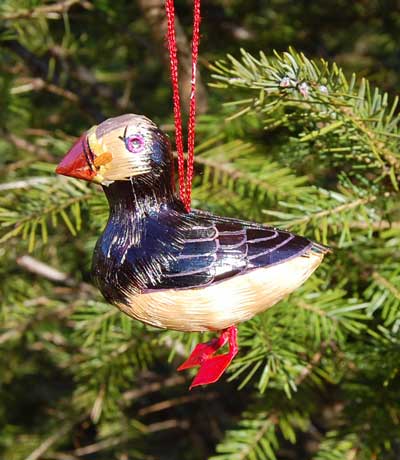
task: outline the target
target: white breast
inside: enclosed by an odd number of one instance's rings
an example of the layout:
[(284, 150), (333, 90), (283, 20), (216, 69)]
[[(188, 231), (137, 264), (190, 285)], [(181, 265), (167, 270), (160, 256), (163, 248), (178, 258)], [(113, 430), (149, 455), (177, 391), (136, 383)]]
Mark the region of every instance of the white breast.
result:
[(128, 304), (117, 304), (118, 308), (128, 315), (138, 320), (156, 327), (184, 331), (195, 331), (220, 330), (247, 320), (270, 307), (279, 301), (297, 288), (309, 277), (322, 261), (324, 255), (310, 252), (302, 256), (294, 258), (286, 262), (265, 268), (259, 268), (242, 275), (235, 276), (227, 280), (203, 288), (174, 290), (174, 289), (156, 291), (139, 295), (130, 294)]

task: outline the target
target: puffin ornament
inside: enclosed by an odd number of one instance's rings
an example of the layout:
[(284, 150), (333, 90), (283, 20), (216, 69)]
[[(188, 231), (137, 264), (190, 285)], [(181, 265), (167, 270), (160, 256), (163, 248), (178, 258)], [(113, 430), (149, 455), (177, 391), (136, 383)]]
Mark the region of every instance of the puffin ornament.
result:
[[(128, 114), (111, 118), (92, 128), (80, 137), (57, 167), (56, 173), (102, 184), (110, 209), (109, 220), (95, 248), (92, 269), (93, 279), (105, 298), (130, 317), (159, 328), (183, 331), (222, 331), (219, 337), (196, 346), (190, 356), (177, 370), (200, 367), (190, 388), (216, 382), (238, 352), (236, 325), (269, 308), (304, 283), (319, 265), (328, 249), (301, 236), (255, 223), (232, 218), (222, 217), (198, 210), (187, 211), (179, 197), (175, 194), (173, 158), (168, 138), (152, 121), (141, 115)], [(228, 353), (215, 354), (228, 342)]]

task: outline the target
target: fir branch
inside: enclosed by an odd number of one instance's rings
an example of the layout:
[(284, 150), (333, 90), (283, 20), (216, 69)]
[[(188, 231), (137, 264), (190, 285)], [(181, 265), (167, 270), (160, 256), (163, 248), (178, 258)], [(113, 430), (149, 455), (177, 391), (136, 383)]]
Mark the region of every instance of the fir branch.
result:
[(67, 434), (69, 430), (71, 430), (74, 424), (70, 422), (68, 423), (63, 423), (61, 427), (50, 436), (46, 439), (32, 452), (27, 456), (25, 460), (37, 460), (45, 454), (47, 450), (48, 450), (57, 442)]
[(274, 451), (277, 446), (277, 441), (275, 433), (275, 426), (278, 420), (276, 415), (258, 414), (244, 414), (236, 430), (227, 431), (225, 440), (216, 447), (218, 454), (208, 460), (243, 460), (250, 459), (261, 460), (266, 458), (275, 459), (276, 457)]
[(307, 224), (313, 220), (318, 220), (326, 217), (343, 213), (347, 212), (356, 208), (372, 202), (376, 200), (375, 196), (365, 198), (358, 198), (353, 201), (343, 204), (337, 206), (330, 209), (322, 210), (306, 216), (296, 219), (298, 220), (291, 221), (289, 225), (292, 226)]
[(372, 282), (366, 290), (365, 293), (366, 298), (368, 298), (371, 305), (369, 309), (370, 314), (380, 310), (385, 326), (392, 326), (393, 331), (397, 332), (400, 326), (400, 290), (396, 287), (400, 285), (400, 271), (397, 264), (396, 266), (389, 262), (389, 264), (379, 267), (379, 271), (373, 271), (372, 276)]
[[(367, 312), (371, 304), (361, 299), (351, 299), (343, 289), (338, 288), (322, 292), (318, 291), (316, 284), (312, 285), (311, 280), (306, 285), (294, 293), (289, 300), (282, 302), (280, 307), (271, 309), (240, 326), (240, 331), (242, 347), (248, 347), (245, 355), (238, 356), (231, 366), (232, 373), (230, 380), (241, 379), (240, 387), (246, 386), (255, 375), (258, 380), (257, 386), (262, 393), (270, 386), (283, 389), (288, 395), (297, 390), (298, 382), (303, 382), (304, 371), (309, 375), (312, 369), (313, 377), (318, 373), (314, 363), (310, 369), (310, 363), (314, 362), (316, 354), (320, 354), (322, 349), (328, 346), (334, 347), (341, 346), (345, 343), (348, 334), (358, 335), (366, 328), (365, 323), (368, 319)], [(336, 378), (325, 373), (325, 377), (329, 382)]]
[(339, 246), (344, 246), (352, 237), (354, 231), (358, 229), (368, 231), (374, 223), (380, 222), (382, 219), (378, 209), (372, 206), (378, 199), (376, 195), (362, 196), (354, 190), (341, 189), (341, 193), (334, 191), (330, 191), (320, 188), (313, 194), (301, 196), (298, 203), (289, 203), (281, 201), (280, 206), (281, 210), (264, 210), (263, 213), (277, 218), (269, 224), (280, 226), (305, 233), (309, 228), (313, 229), (316, 238), (326, 244), (332, 245), (332, 237), (338, 234)]
[(313, 460), (344, 460), (342, 459), (354, 460), (358, 458), (358, 453), (357, 440), (356, 436), (350, 434), (345, 437), (338, 437), (338, 433), (336, 431), (332, 431), (327, 433), (326, 439), (322, 442), (317, 453), (313, 458)]
[[(270, 159), (256, 145), (239, 140), (224, 142), (223, 136), (219, 135), (211, 138), (198, 146), (196, 151), (195, 162), (198, 172), (198, 178), (195, 182), (194, 193), (194, 198), (206, 204), (211, 200), (221, 202), (221, 206), (227, 213), (227, 207), (235, 203), (240, 204), (245, 208), (253, 210), (254, 214), (246, 216), (258, 220), (262, 217), (260, 213), (263, 206), (274, 204), (279, 200), (313, 194), (315, 189), (307, 185), (307, 178), (303, 176), (296, 176), (290, 168), (284, 167), (277, 162)], [(250, 203), (246, 207), (245, 202)]]
[(182, 384), (186, 382), (186, 379), (181, 375), (178, 375), (171, 377), (158, 382), (154, 382), (147, 384), (140, 388), (132, 390), (127, 391), (123, 394), (123, 398), (124, 402), (129, 402), (132, 400), (138, 399), (151, 393), (155, 393), (160, 391), (161, 389)]
[(375, 280), (379, 283), (385, 288), (390, 291), (390, 292), (396, 299), (400, 301), (400, 290), (399, 290), (391, 283), (385, 278), (377, 272), (374, 272), (372, 276), (373, 276), (374, 281)]
[(67, 12), (71, 7), (75, 5), (79, 5), (86, 9), (91, 9), (92, 7), (91, 3), (86, 0), (63, 0), (49, 5), (39, 6), (35, 8), (17, 11), (11, 13), (7, 13), (7, 10), (3, 13), (0, 12), (0, 19), (9, 20), (18, 20), (25, 19), (38, 18), (44, 16), (50, 19), (58, 19), (62, 14)]
[(11, 190), (21, 188), (28, 188), (34, 186), (38, 184), (43, 184), (48, 183), (50, 179), (46, 177), (32, 177), (26, 179), (13, 182), (3, 183), (5, 184), (0, 184), (0, 191)]
[(218, 394), (214, 392), (203, 394), (191, 394), (186, 396), (182, 396), (175, 398), (169, 399), (146, 406), (139, 410), (138, 413), (139, 416), (145, 416), (152, 413), (155, 413), (160, 411), (169, 410), (173, 407), (183, 404), (190, 403), (195, 401), (201, 399), (205, 401), (214, 400), (218, 397)]
[(45, 81), (41, 78), (25, 78), (23, 83), (11, 89), (11, 94), (23, 94), (32, 91), (39, 91), (44, 90), (48, 92), (62, 97), (73, 103), (78, 103), (79, 99), (78, 95), (71, 91), (67, 89), (61, 87), (53, 83), (49, 83)]
[[(89, 188), (78, 181), (64, 181), (56, 178), (41, 184), (36, 183), (30, 190), (30, 199), (26, 199), (26, 190), (15, 190), (12, 197), (5, 195), (2, 200), (2, 206), (0, 210), (0, 225), (3, 230), (0, 240), (1, 244), (16, 236), (22, 234), (23, 238), (29, 240), (29, 250), (33, 251), (35, 244), (38, 229), (43, 240), (46, 244), (48, 237), (48, 223), (50, 219), (54, 228), (57, 224), (60, 216), (66, 226), (74, 236), (81, 226), (80, 204), (85, 202), (93, 195), (93, 189)], [(72, 213), (74, 224), (66, 212), (68, 210)], [(17, 209), (13, 203), (18, 202)]]
[[(33, 77), (39, 78), (45, 82), (47, 87), (60, 93), (60, 89), (58, 83), (62, 79), (62, 75), (65, 71), (65, 64), (63, 61), (63, 56), (56, 52), (43, 58), (37, 55), (24, 46), (18, 40), (7, 40), (0, 43), (3, 48), (9, 50), (24, 61)], [(97, 122), (102, 122), (104, 118), (97, 104), (93, 102), (94, 96), (100, 89), (96, 81), (92, 82), (86, 86), (91, 94), (82, 91), (82, 87), (76, 76), (81, 73), (77, 70), (75, 72), (75, 78), (69, 74), (74, 72), (68, 72), (68, 78), (64, 86), (65, 90), (69, 96), (74, 95), (73, 99), (84, 113)], [(118, 105), (115, 97), (114, 99), (115, 104)], [(74, 66), (70, 62), (69, 66)], [(49, 70), (53, 68), (53, 72)]]
[(69, 286), (73, 286), (78, 285), (76, 281), (65, 273), (55, 269), (47, 264), (44, 263), (29, 256), (25, 255), (17, 258), (17, 264), (23, 268), (33, 273), (46, 278), (54, 282), (58, 282)]
[(106, 451), (113, 447), (122, 445), (126, 443), (132, 439), (132, 433), (125, 433), (118, 436), (113, 436), (107, 439), (104, 439), (98, 442), (81, 447), (78, 448), (73, 451), (72, 454), (77, 457), (82, 457), (104, 451)]
[(17, 148), (30, 153), (34, 155), (36, 162), (38, 159), (53, 162), (55, 158), (46, 150), (31, 143), (19, 136), (11, 132), (2, 132), (3, 139), (9, 142)]
[(304, 430), (308, 423), (308, 419), (297, 411), (277, 413), (265, 411), (261, 404), (249, 411), (244, 413), (235, 429), (227, 431), (224, 440), (216, 447), (217, 455), (210, 457), (209, 460), (263, 460), (267, 458), (273, 460), (277, 458), (276, 453), (279, 445), (278, 434), (280, 434), (291, 443), (295, 443), (297, 430)]
[[(389, 178), (394, 189), (398, 190), (398, 176), (400, 172), (400, 159), (398, 154), (400, 117), (395, 112), (397, 100), (390, 104), (386, 94), (381, 94), (378, 90), (372, 91), (366, 79), (361, 81), (359, 88), (355, 87), (355, 78), (348, 82), (341, 69), (334, 65), (330, 67), (323, 59), (317, 64), (294, 50), (268, 58), (261, 52), (259, 59), (242, 50), (241, 61), (228, 55), (228, 62), (219, 61), (212, 67), (217, 83), (213, 85), (220, 88), (234, 87), (245, 88), (253, 97), (237, 101), (236, 105), (243, 106), (238, 113), (242, 114), (249, 110), (259, 110), (265, 116), (270, 116), (265, 120), (266, 126), (274, 126), (277, 116), (285, 118), (285, 114), (290, 116), (284, 123), (298, 126), (299, 142), (308, 142), (311, 149), (314, 142), (319, 141), (318, 149), (323, 151), (331, 146), (337, 147), (347, 141), (346, 134), (352, 133), (354, 145), (350, 149), (351, 156), (341, 155), (349, 160), (347, 165), (356, 168), (361, 165), (365, 168), (374, 170), (378, 176)], [(355, 146), (359, 147), (359, 152), (355, 151)]]
[[(203, 166), (204, 170), (202, 177), (203, 184), (217, 187), (226, 184), (238, 191), (242, 196), (245, 195), (244, 189), (250, 190), (252, 194), (259, 197), (260, 201), (266, 196), (274, 198), (278, 196), (283, 198), (294, 194), (294, 190), (300, 194), (308, 188), (302, 185), (307, 181), (304, 177), (295, 177), (293, 173), (287, 168), (283, 168), (278, 164), (256, 156), (254, 150), (251, 145), (237, 141), (224, 145), (217, 146), (217, 149), (208, 150), (206, 154), (199, 155), (195, 157), (195, 164)], [(245, 166), (245, 159), (251, 155), (252, 157), (252, 171), (247, 172)], [(240, 149), (245, 150), (239, 157), (236, 152)], [(225, 157), (222, 162), (222, 151)]]

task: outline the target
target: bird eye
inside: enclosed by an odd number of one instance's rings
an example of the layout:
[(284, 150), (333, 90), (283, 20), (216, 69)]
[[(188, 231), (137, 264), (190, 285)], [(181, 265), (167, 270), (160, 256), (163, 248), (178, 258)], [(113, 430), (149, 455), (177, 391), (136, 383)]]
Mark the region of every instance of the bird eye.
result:
[(130, 152), (134, 153), (138, 153), (142, 151), (144, 147), (144, 140), (142, 136), (138, 135), (133, 135), (125, 138), (125, 143), (126, 147)]

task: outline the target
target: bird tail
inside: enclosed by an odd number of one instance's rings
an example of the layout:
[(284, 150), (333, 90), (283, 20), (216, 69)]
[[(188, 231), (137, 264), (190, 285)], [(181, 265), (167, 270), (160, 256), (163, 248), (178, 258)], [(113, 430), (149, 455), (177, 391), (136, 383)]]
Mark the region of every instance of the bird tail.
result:
[(334, 252), (332, 250), (332, 249), (326, 246), (319, 243), (313, 242), (313, 243), (310, 250), (312, 251), (310, 252), (318, 255), (323, 255)]

